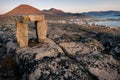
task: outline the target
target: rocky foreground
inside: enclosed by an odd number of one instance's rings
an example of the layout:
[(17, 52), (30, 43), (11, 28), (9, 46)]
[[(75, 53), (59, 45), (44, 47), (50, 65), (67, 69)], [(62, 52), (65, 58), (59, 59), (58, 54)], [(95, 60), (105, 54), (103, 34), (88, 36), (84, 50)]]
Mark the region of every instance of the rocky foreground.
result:
[(103, 28), (97, 27), (88, 27), (75, 25), (65, 24), (49, 24), (48, 27), (48, 31), (46, 43), (36, 43), (35, 37), (36, 38), (35, 34), (34, 25), (32, 24), (30, 25), (29, 34), (29, 47), (25, 48), (19, 48), (15, 37), (15, 24), (1, 24), (0, 27), (0, 80), (120, 80), (120, 30), (118, 29), (109, 29), (102, 27)]

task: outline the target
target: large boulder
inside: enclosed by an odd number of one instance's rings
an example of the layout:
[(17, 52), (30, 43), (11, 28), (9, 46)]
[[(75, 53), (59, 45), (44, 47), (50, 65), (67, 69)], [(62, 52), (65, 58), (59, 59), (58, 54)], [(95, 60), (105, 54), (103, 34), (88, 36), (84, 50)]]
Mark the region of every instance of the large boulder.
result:
[(55, 44), (52, 40), (47, 38), (46, 43), (43, 43), (39, 44), (36, 46), (24, 48), (18, 48), (16, 51), (16, 55), (19, 55), (17, 56), (16, 57), (17, 61), (19, 61), (21, 59), (27, 58), (26, 59), (31, 57), (31, 56), (35, 55), (34, 59), (37, 60), (38, 59), (42, 59), (44, 57), (56, 57), (58, 54), (59, 53), (62, 55), (64, 55), (64, 53), (61, 48), (57, 45), (56, 46), (56, 42)]
[(92, 74), (96, 76), (99, 80), (116, 80), (120, 79), (119, 69), (118, 67), (120, 66), (120, 62), (115, 60), (111, 55), (109, 55), (102, 53), (102, 50), (104, 50), (104, 48), (100, 43), (95, 40), (91, 41), (92, 40), (85, 42), (85, 44), (78, 42), (64, 42), (59, 44), (63, 49), (66, 54), (71, 58), (74, 59), (74, 60), (82, 65), (82, 67)]
[(79, 42), (63, 42), (59, 44), (63, 49), (63, 51), (64, 49), (66, 53), (67, 51), (67, 55), (72, 55), (75, 56), (73, 55), (83, 54), (87, 54), (93, 52), (99, 52), (100, 50), (100, 52), (104, 50), (104, 46), (103, 48), (102, 44), (100, 44), (97, 40), (93, 39), (86, 39), (84, 44)]
[(38, 44), (37, 46), (25, 48), (18, 48), (16, 51), (16, 60), (19, 67), (19, 71), (22, 75), (22, 80), (45, 80), (43, 79), (52, 80), (57, 80), (55, 79), (60, 80), (60, 79), (63, 80), (74, 80), (78, 79), (77, 80), (81, 79), (84, 80), (84, 79), (89, 80), (97, 79), (96, 77), (88, 72), (85, 71), (79, 63), (74, 60), (73, 60), (66, 56), (61, 48), (55, 43), (50, 39), (48, 39), (47, 38), (46, 43), (42, 44)]
[[(33, 69), (37, 70), (37, 69), (42, 67), (34, 68), (35, 66), (39, 66), (40, 63), (35, 63), (40, 61), (38, 60), (41, 60), (45, 57), (55, 57), (59, 55), (64, 55), (64, 53), (61, 48), (52, 41), (53, 40), (48, 39), (47, 38), (46, 43), (38, 43), (37, 46), (22, 48), (17, 48), (16, 51), (16, 61), (19, 67), (20, 73), (25, 75), (23, 75), (23, 79), (21, 80), (26, 80), (26, 78), (30, 80), (38, 80), (34, 78), (37, 77), (41, 77), (37, 75), (40, 75), (35, 72), (37, 71), (33, 72), (32, 71), (29, 75), (27, 71), (31, 70), (29, 69)], [(33, 77), (31, 79), (31, 75), (34, 73), (35, 73)]]
[(92, 50), (86, 46), (85, 47), (83, 43), (75, 42), (64, 42), (59, 44), (63, 49), (66, 53), (66, 54), (70, 56), (74, 56), (78, 54), (80, 51), (80, 54), (86, 54), (91, 52)]

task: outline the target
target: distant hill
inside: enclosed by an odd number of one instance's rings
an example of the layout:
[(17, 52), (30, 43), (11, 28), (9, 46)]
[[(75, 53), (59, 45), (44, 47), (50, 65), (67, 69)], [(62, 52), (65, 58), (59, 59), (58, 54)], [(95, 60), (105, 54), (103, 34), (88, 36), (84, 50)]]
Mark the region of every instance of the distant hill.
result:
[(20, 15), (25, 15), (29, 14), (34, 15), (39, 14), (37, 15), (42, 14), (43, 14), (41, 10), (40, 12), (40, 10), (33, 7), (29, 5), (23, 4), (15, 8), (7, 13), (2, 15), (3, 16), (7, 16)]
[(120, 16), (120, 11), (95, 11), (97, 12), (93, 12), (81, 13), (84, 15), (94, 17), (100, 17), (103, 16), (101, 17), (108, 16)]
[(52, 8), (48, 10), (43, 10), (43, 13), (46, 14), (64, 14), (65, 12), (61, 10), (53, 8)]
[(73, 18), (74, 17), (78, 18), (89, 17), (84, 15), (85, 14), (77, 13), (68, 13), (63, 11), (59, 9), (52, 8), (48, 10), (43, 10), (43, 12), (47, 18), (48, 19), (60, 19), (60, 18), (64, 19)]
[(43, 12), (40, 10), (29, 5), (23, 4), (21, 5), (20, 5), (8, 12), (0, 16), (0, 22), (11, 22), (11, 16), (20, 15), (43, 15)]

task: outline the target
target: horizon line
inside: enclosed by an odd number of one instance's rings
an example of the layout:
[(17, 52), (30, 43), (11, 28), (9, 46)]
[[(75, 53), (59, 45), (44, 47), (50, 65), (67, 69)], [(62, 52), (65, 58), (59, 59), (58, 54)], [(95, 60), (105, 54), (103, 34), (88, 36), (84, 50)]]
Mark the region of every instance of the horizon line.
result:
[[(57, 8), (52, 7), (48, 9), (49, 8), (45, 9), (40, 9), (37, 7), (31, 6), (41, 11), (46, 10), (50, 10), (52, 8), (59, 10), (61, 10), (66, 13), (84, 13), (93, 12), (97, 12), (110, 11), (120, 11), (120, 10), (109, 9), (108, 11), (108, 9), (104, 10), (92, 10), (80, 11), (68, 11), (63, 9)], [(28, 4), (21, 4), (9, 10), (2, 13), (0, 13), (0, 15), (2, 15), (9, 12), (10, 11), (17, 7), (21, 5), (27, 5), (32, 6)]]

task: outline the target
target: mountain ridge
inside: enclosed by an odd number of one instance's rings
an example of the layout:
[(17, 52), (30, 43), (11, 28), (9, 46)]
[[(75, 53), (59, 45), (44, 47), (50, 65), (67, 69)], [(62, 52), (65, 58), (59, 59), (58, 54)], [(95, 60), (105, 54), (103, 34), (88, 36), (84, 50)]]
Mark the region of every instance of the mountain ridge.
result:
[(77, 17), (75, 18), (79, 18), (88, 17), (80, 13), (68, 13), (63, 11), (59, 9), (52, 8), (48, 10), (40, 10), (36, 8), (26, 4), (22, 4), (16, 7), (10, 11), (2, 15), (0, 18), (4, 20), (2, 21), (6, 21), (4, 19), (6, 18), (7, 19), (11, 17), (11, 16), (22, 15), (45, 15), (46, 17), (46, 19), (57, 19), (58, 20), (62, 18), (63, 19)]
[(117, 11), (110, 10), (106, 11), (94, 11), (81, 13), (87, 16), (93, 16), (91, 17), (100, 16), (116, 16), (120, 15), (120, 11)]
[(43, 13), (48, 14), (64, 14), (65, 12), (59, 9), (53, 8), (48, 9), (50, 10), (43, 10), (42, 9)]

